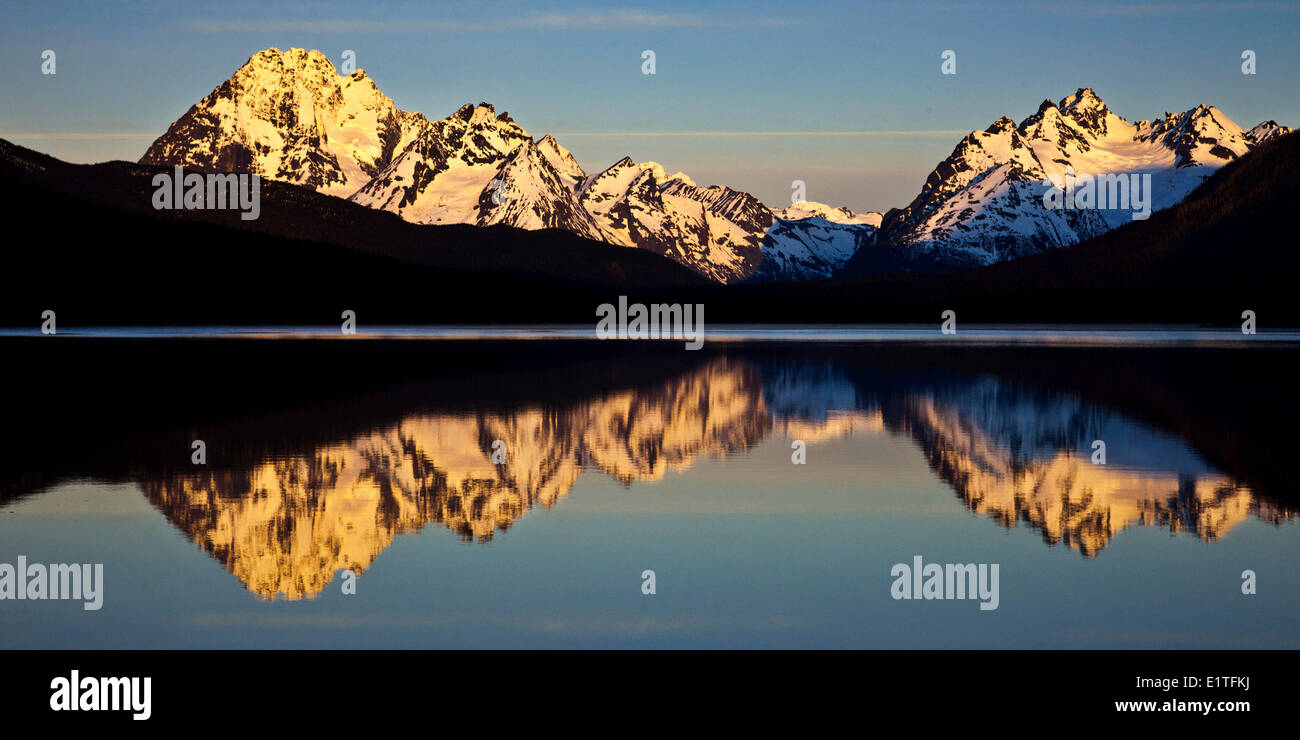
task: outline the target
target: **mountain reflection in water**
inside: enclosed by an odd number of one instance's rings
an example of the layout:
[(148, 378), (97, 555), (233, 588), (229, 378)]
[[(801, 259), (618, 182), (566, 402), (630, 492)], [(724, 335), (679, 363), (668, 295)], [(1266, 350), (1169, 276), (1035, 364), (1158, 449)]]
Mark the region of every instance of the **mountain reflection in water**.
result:
[[(361, 574), (396, 537), (436, 523), (468, 542), (489, 542), (534, 508), (559, 506), (582, 475), (606, 475), (626, 486), (663, 479), (669, 471), (687, 471), (700, 459), (744, 456), (766, 438), (802, 440), (809, 446), (858, 435), (897, 435), (912, 440), (932, 469), (972, 512), (1006, 527), (1031, 526), (1050, 545), (1060, 544), (1093, 558), (1128, 526), (1154, 526), (1214, 541), (1251, 516), (1277, 523), (1295, 516), (1295, 508), (1261, 496), (1244, 481), (1215, 469), (1177, 438), (1070, 392), (1049, 390), (991, 374), (894, 374), (845, 370), (834, 360), (752, 358), (737, 354), (710, 357), (681, 372), (620, 388), (595, 390), (575, 400), (497, 403), (491, 399), (461, 399), (451, 411), (414, 411), (385, 424), (361, 423), (340, 438), (286, 450), (251, 450), (244, 465), (161, 469), (138, 463), (124, 476), (138, 483), (152, 503), (197, 545), (218, 559), (248, 590), (264, 598), (313, 599), (344, 569)], [(1108, 465), (1091, 464), (1092, 442), (1108, 442)], [(493, 463), (495, 441), (505, 442), (505, 462)], [(870, 470), (855, 467), (844, 475), (870, 475)], [(333, 421), (348, 429), (346, 413)]]

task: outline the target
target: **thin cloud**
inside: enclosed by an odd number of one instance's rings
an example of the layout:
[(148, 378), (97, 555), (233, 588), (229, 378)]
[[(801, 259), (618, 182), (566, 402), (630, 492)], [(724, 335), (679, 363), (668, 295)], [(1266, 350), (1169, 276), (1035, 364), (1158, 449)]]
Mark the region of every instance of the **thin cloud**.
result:
[(92, 140), (157, 138), (158, 133), (105, 132), (63, 132), (59, 133), (45, 132), (22, 132), (20, 133), (0, 133), (0, 138), (13, 139), (43, 139), (66, 140)]
[(694, 28), (793, 25), (802, 21), (780, 18), (745, 18), (715, 17), (684, 13), (662, 13), (628, 9), (574, 13), (546, 13), (486, 20), (463, 20), (451, 19), (429, 20), (366, 20), (342, 19), (264, 20), (196, 20), (187, 24), (190, 29), (206, 33), (359, 33), (442, 32), (452, 33), (530, 30), (536, 31), (611, 30), (653, 28)]
[[(1143, 4), (1130, 2), (1049, 3), (1023, 2), (1006, 2), (1000, 5), (1001, 9), (1021, 13), (1038, 13), (1074, 17), (1141, 16), (1168, 16), (1204, 13), (1217, 14), (1228, 14), (1252, 12), (1294, 13), (1300, 10), (1300, 5), (1293, 2), (1167, 2)], [(892, 2), (878, 7), (929, 14), (937, 13), (970, 12), (984, 14), (988, 12), (988, 4), (984, 2), (947, 2), (934, 5), (919, 6), (908, 2)]]

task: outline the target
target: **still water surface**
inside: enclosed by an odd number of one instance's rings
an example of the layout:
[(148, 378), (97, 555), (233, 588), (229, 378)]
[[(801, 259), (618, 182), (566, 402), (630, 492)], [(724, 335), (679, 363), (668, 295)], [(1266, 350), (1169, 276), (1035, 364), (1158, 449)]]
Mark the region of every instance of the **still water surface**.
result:
[[(75, 602), (0, 601), (0, 647), (1300, 647), (1300, 526), (1285, 464), (1294, 440), (1264, 386), (1247, 389), (1240, 403), (1225, 401), (1247, 377), (1282, 394), (1276, 349), (1152, 349), (1161, 341), (1130, 337), (1117, 348), (881, 348), (875, 338), (825, 346), (742, 342), (705, 352), (592, 353), (581, 344), (552, 356), (523, 358), (509, 341), (502, 357), (459, 371), (472, 349), (438, 344), (429, 357), (403, 363), (402, 383), (367, 358), (327, 369), (304, 349), (302, 361), (345, 387), (285, 404), (194, 413), (203, 423), (150, 422), (152, 410), (111, 441), (112, 455), (89, 455), (74, 441), (59, 456), (8, 461), (0, 507), (0, 561), (104, 563), (104, 607), (88, 613)], [(975, 600), (895, 600), (890, 569), (919, 555), (928, 563), (998, 564), (998, 608), (984, 611)], [(30, 424), (73, 428), (102, 413), (80, 401)], [(130, 402), (148, 410), (168, 405), (144, 385)], [(207, 464), (191, 465), (189, 440), (207, 439)], [(232, 386), (262, 387), (251, 372), (220, 374)], [(1242, 571), (1256, 572), (1258, 593), (1242, 594)], [(213, 348), (238, 365), (243, 346)], [(655, 594), (641, 592), (646, 570), (655, 571)], [(1094, 463), (1097, 439), (1105, 443), (1105, 464)], [(93, 397), (123, 392), (116, 387), (92, 389)]]

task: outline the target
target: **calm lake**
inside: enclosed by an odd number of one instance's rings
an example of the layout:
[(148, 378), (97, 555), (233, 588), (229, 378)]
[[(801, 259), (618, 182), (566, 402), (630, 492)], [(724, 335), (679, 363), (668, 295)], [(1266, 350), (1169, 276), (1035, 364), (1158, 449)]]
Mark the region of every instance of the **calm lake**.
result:
[[(10, 365), (0, 477), (0, 562), (103, 564), (102, 609), (86, 611), (79, 600), (0, 599), (0, 648), (463, 647), (1300, 648), (1300, 496), (1294, 475), (1300, 336), (1147, 329), (1047, 333), (1012, 329), (958, 334), (961, 341), (907, 328), (722, 330), (695, 353), (676, 342), (595, 342), (578, 330), (394, 330), (334, 341), (313, 330), (288, 328), (251, 333), (121, 330), (0, 338)], [(922, 563), (996, 566), (996, 593), (990, 598), (899, 598), (899, 565), (911, 566)]]

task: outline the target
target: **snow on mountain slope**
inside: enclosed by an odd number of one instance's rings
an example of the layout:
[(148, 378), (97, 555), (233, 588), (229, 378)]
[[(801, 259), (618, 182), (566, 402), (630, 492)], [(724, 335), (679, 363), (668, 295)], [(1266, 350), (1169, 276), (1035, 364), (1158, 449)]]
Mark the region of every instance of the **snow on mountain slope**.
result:
[(868, 224), (856, 223), (844, 224), (817, 217), (806, 217), (796, 220), (777, 219), (773, 227), (764, 235), (762, 248), (763, 258), (754, 277), (755, 280), (793, 280), (829, 278), (835, 275), (864, 244), (869, 243), (876, 229)]
[[(828, 277), (874, 229), (861, 223), (834, 224), (815, 217), (768, 232), (777, 221), (771, 211), (749, 194), (719, 186), (701, 187), (681, 172), (670, 176), (658, 162), (637, 163), (626, 157), (597, 174), (587, 176), (569, 151), (548, 135), (536, 142), (505, 114), (494, 117), (494, 107), (482, 102), (479, 106), (465, 106), (450, 117), (427, 124), (407, 149), (398, 154), (387, 168), (350, 198), (355, 202), (400, 214), (404, 219), (420, 223), (506, 224), (529, 229), (557, 227), (618, 246), (646, 249), (674, 260), (722, 283), (750, 279)], [(760, 269), (771, 254), (771, 266)]]
[(1246, 133), (1246, 137), (1254, 146), (1277, 137), (1289, 133), (1294, 129), (1284, 126), (1280, 126), (1276, 121), (1270, 120), (1259, 124)]
[(874, 211), (860, 214), (856, 213), (845, 207), (832, 207), (821, 203), (806, 201), (801, 201), (787, 208), (774, 211), (775, 215), (785, 221), (797, 221), (813, 217), (820, 218), (838, 224), (868, 225), (874, 228), (879, 227), (883, 217), (880, 213)]
[[(537, 141), (505, 113), (498, 115), (490, 104), (468, 105), (436, 122), (398, 109), (362, 71), (340, 77), (326, 56), (317, 51), (268, 49), (255, 55), (227, 81), (175, 122), (147, 151), (140, 163), (229, 172), (247, 172), (302, 185), (423, 224), (506, 224), (525, 229), (559, 228), (616, 245), (649, 249), (725, 283), (763, 276), (790, 279), (827, 276), (846, 260), (846, 250), (874, 231), (873, 216), (819, 205), (806, 213), (793, 213), (769, 234), (778, 218), (751, 195), (720, 186), (701, 187), (683, 173), (668, 174), (656, 163), (637, 164), (626, 158), (590, 178), (570, 152), (549, 135)], [(759, 270), (769, 253), (771, 265)]]
[(412, 142), (392, 159), (388, 166), (352, 195), (351, 200), (378, 209), (391, 211), (414, 223), (476, 223), (479, 215), (479, 201), (496, 176), (499, 167), (509, 153), (531, 137), (504, 114), (498, 119), (492, 106), (482, 103), (477, 106), (465, 105), (448, 117), (422, 126)]
[(1271, 122), (1245, 132), (1218, 109), (1203, 105), (1178, 114), (1166, 113), (1162, 120), (1131, 123), (1112, 112), (1091, 88), (1084, 88), (1056, 103), (1044, 100), (1037, 112), (1017, 125), (1007, 116), (964, 138), (949, 157), (936, 167), (911, 205), (887, 215), (874, 244), (856, 254), (846, 272), (941, 271), (993, 263), (1079, 242), (1132, 221), (1139, 204), (1130, 198), (1129, 207), (1048, 209), (1042, 197), (1052, 187), (1081, 176), (1150, 175), (1149, 210), (1158, 210), (1178, 203), (1217, 168), (1249, 152), (1259, 142), (1286, 130)]
[(777, 219), (762, 241), (764, 257), (755, 276), (755, 280), (793, 280), (833, 277), (861, 247), (871, 242), (883, 216), (876, 212), (859, 214), (843, 207), (836, 208), (820, 203), (804, 201), (774, 212)]
[(197, 170), (255, 173), (273, 179), (304, 185), (329, 194), (347, 197), (388, 164), (394, 154), (407, 146), (424, 121), (420, 114), (400, 111), (360, 69), (348, 76), (339, 76), (330, 60), (318, 51), (269, 49), (252, 56), (232, 77), (195, 105), (152, 144), (139, 162), (152, 165), (178, 165)]
[(1078, 242), (1132, 221), (1134, 209), (1047, 209), (1042, 200), (1052, 181), (1080, 175), (1150, 175), (1152, 211), (1176, 204), (1216, 168), (1289, 129), (1269, 120), (1246, 132), (1213, 107), (1201, 106), (1153, 121), (1130, 122), (1112, 112), (1089, 87), (1054, 103), (1048, 101), (1018, 125), (1007, 116), (967, 136), (932, 172), (912, 204), (883, 216), (808, 202), (773, 211), (747, 193), (716, 185), (703, 187), (681, 172), (670, 175), (656, 162), (639, 164), (627, 157), (589, 177), (571, 153), (548, 134), (539, 140), (487, 103), (466, 106), (436, 122), (398, 109), (361, 70), (342, 77), (320, 51), (269, 49), (255, 55), (228, 80), (192, 108), (151, 145), (140, 163), (215, 171), (248, 172), (309, 187), (423, 224), (505, 224), (527, 229), (559, 228), (614, 245), (646, 249), (675, 260), (719, 282), (805, 279), (878, 272), (949, 270), (1010, 259)]
[(601, 225), (608, 242), (647, 249), (669, 257), (719, 282), (729, 283), (747, 280), (793, 280), (831, 277), (876, 230), (870, 223), (872, 214), (857, 215), (846, 209), (821, 208), (841, 221), (836, 222), (801, 211), (796, 218), (782, 219), (751, 195), (723, 186), (700, 186), (682, 173), (666, 175), (663, 167), (655, 162), (637, 163), (626, 157), (600, 173), (588, 177), (578, 188), (580, 201)]
[(587, 178), (578, 188), (578, 197), (583, 206), (601, 225), (606, 241), (623, 246), (643, 248), (671, 258), (721, 282), (730, 282), (751, 276), (761, 258), (761, 235), (771, 223), (771, 214), (751, 196), (724, 188), (701, 188), (684, 179), (670, 179), (660, 164), (652, 162), (641, 164), (625, 157), (603, 171)]
[(561, 175), (569, 190), (574, 191), (586, 178), (586, 174), (571, 153), (557, 142), (552, 135), (547, 134), (537, 143), (538, 149), (556, 171)]
[(572, 186), (583, 173), (571, 156), (548, 136), (538, 143), (506, 113), (496, 114), (492, 104), (465, 105), (449, 117), (425, 124), (410, 145), (393, 159), (391, 164), (350, 197), (356, 203), (393, 212), (411, 222), (433, 224), (506, 224), (526, 229), (561, 228), (598, 240), (605, 236), (578, 203)]
[(571, 188), (575, 175), (558, 170), (542, 146), (529, 139), (513, 150), (495, 171), (495, 188), (490, 183), (487, 190), (480, 195), (478, 224), (506, 224), (525, 229), (562, 228), (593, 239), (603, 240), (604, 234), (593, 218), (579, 203)]
[(722, 283), (751, 279), (798, 279), (830, 276), (875, 229), (849, 210), (821, 207), (844, 223), (809, 217), (773, 228), (778, 221), (770, 210), (751, 195), (720, 186), (701, 187), (681, 172), (670, 175), (656, 162), (636, 163), (627, 156), (595, 175), (587, 175), (570, 152), (548, 134), (536, 142), (504, 113), (497, 117), (492, 106), (484, 102), (423, 126), (413, 142), (384, 170), (352, 196), (353, 202), (396, 213), (406, 220), (422, 223), (506, 224), (529, 229), (556, 227), (618, 246), (646, 249), (674, 260)]

